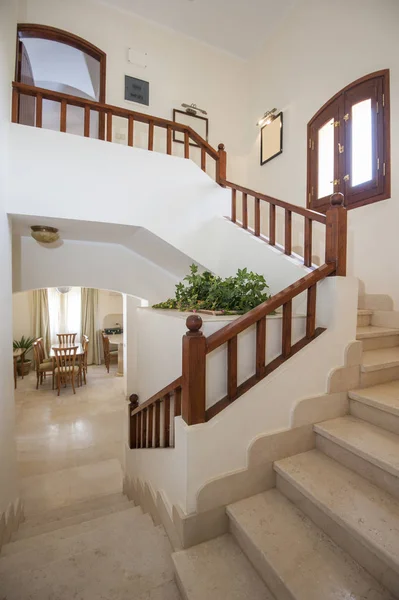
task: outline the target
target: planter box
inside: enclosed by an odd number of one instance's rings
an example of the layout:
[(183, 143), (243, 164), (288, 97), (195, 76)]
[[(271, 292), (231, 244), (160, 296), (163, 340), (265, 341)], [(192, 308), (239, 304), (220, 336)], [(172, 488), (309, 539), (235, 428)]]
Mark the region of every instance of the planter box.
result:
[(28, 360), (30, 361), (21, 362), (17, 363), (17, 371), (20, 376), (23, 374), (25, 376), (26, 376), (30, 373), (32, 361)]

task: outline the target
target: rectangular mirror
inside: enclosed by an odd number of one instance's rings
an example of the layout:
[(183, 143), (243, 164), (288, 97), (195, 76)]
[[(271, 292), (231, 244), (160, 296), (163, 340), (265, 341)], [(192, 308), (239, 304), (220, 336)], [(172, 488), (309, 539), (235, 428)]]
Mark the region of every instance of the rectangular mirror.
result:
[(283, 152), (283, 115), (281, 111), (273, 121), (263, 126), (261, 130), (261, 147), (260, 164), (263, 165)]

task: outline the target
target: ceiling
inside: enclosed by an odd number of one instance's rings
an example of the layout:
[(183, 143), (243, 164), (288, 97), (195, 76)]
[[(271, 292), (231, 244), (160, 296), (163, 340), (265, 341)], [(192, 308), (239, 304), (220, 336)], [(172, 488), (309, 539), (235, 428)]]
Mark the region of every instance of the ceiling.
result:
[(106, 0), (106, 4), (128, 11), (223, 50), (244, 59), (252, 57), (263, 45), (268, 37), (274, 32), (284, 16), (297, 0)]

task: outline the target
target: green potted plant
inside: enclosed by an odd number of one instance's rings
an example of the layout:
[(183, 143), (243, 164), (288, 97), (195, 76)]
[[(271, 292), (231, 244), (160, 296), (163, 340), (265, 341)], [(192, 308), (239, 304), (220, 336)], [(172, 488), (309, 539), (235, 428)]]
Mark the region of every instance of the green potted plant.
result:
[(28, 375), (30, 371), (32, 362), (31, 360), (26, 358), (26, 356), (30, 351), (33, 347), (33, 344), (36, 338), (22, 336), (20, 340), (14, 340), (13, 345), (14, 350), (22, 349), (24, 352), (17, 362), (17, 369), (19, 375)]

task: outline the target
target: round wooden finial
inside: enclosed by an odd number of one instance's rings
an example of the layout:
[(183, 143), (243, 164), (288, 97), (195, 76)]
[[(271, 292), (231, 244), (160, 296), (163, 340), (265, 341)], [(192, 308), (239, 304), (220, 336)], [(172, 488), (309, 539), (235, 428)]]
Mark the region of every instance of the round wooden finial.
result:
[(223, 143), (219, 143), (218, 148), (218, 150), (225, 150), (225, 145)]
[(201, 329), (202, 325), (202, 319), (199, 315), (195, 314), (189, 316), (186, 320), (186, 325), (189, 331), (189, 332), (194, 333), (198, 332)]
[(331, 206), (344, 206), (344, 196), (342, 193), (336, 192), (338, 193), (334, 193), (330, 198), (330, 202)]
[(138, 406), (138, 402), (139, 398), (137, 394), (131, 394), (129, 398), (130, 404), (131, 404), (131, 408), (137, 408)]

